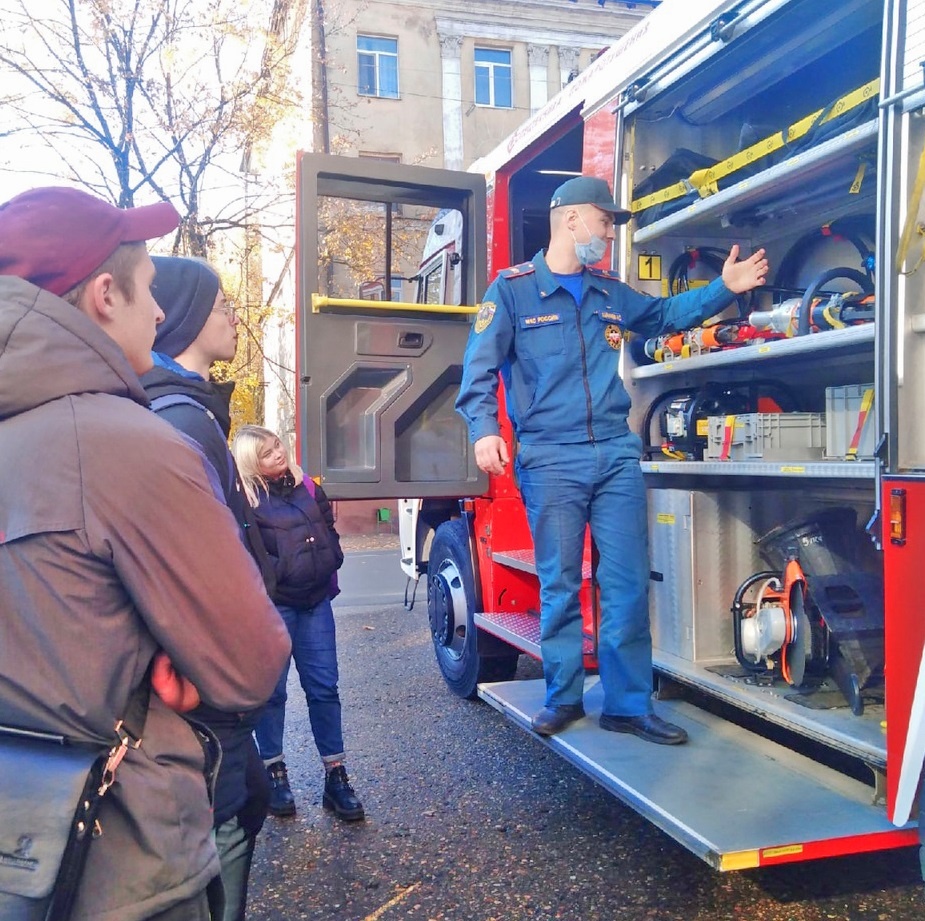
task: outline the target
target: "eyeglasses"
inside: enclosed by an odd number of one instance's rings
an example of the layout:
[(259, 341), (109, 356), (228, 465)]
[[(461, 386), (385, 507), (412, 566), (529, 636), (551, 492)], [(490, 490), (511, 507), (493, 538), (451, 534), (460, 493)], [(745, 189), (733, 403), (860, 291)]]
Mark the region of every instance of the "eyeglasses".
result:
[(229, 320), (238, 316), (238, 307), (236, 303), (227, 299), (222, 307), (213, 308), (211, 312), (216, 312), (223, 313)]

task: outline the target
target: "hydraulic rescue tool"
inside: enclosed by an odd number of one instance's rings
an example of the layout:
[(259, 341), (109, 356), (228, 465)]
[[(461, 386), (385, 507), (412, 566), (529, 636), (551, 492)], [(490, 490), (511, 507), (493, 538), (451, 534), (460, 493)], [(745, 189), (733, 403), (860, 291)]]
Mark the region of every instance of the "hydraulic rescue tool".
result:
[(864, 712), (863, 689), (882, 678), (883, 638), (882, 575), (862, 569), (861, 536), (856, 527), (857, 512), (851, 507), (834, 507), (776, 528), (756, 541), (760, 553), (772, 568), (751, 575), (737, 588), (732, 605), (734, 644), (737, 661), (748, 673), (778, 676), (793, 687), (801, 687), (807, 674), (831, 676), (856, 716)]
[[(708, 443), (709, 430), (708, 421), (709, 416), (723, 416), (759, 412), (791, 412), (799, 410), (798, 401), (790, 389), (780, 382), (772, 380), (759, 380), (748, 382), (721, 384), (708, 384), (698, 388), (680, 388), (666, 391), (650, 404), (643, 419), (642, 434), (646, 458), (651, 460), (663, 456), (678, 460), (703, 460)], [(652, 425), (658, 412), (660, 441), (657, 445), (649, 443)]]

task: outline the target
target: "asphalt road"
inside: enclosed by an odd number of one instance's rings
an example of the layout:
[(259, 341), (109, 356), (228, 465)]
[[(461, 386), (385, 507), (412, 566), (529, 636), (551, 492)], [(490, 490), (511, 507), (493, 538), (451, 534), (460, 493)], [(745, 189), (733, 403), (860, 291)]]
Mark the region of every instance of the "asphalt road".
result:
[[(259, 843), (251, 880), (250, 921), (545, 921), (552, 918), (573, 921), (815, 921), (821, 919), (900, 921), (925, 918), (925, 897), (914, 849), (719, 875), (484, 703), (463, 701), (447, 692), (433, 659), (423, 598), (411, 613), (389, 600), (404, 592), (395, 552), (349, 553), (341, 582), (345, 593), (335, 602), (348, 768), (369, 817), (364, 823), (344, 824), (321, 809), (322, 772), (310, 731), (304, 697), (291, 674), (286, 755), (299, 813), (291, 819), (269, 818)], [(538, 677), (538, 665), (522, 657), (518, 677)]]

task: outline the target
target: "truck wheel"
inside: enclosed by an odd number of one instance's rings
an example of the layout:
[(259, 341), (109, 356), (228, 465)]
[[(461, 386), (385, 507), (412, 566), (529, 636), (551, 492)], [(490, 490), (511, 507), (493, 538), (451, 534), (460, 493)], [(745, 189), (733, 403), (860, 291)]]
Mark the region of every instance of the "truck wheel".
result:
[(429, 621), (438, 665), (449, 688), (460, 697), (471, 699), (477, 698), (477, 684), (481, 681), (506, 680), (512, 678), (517, 666), (518, 654), (484, 657), (479, 654), (477, 632), (473, 620), (475, 605), (475, 589), (467, 526), (464, 520), (454, 519), (440, 524), (436, 531), (429, 556), (427, 597)]

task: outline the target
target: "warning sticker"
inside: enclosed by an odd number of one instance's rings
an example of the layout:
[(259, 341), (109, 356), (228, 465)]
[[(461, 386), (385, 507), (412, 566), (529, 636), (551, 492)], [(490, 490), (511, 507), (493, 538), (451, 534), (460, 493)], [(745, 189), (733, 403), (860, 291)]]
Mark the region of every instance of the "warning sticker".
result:
[(785, 846), (763, 849), (760, 856), (765, 859), (794, 854), (802, 853), (804, 849), (803, 845), (797, 844)]
[(653, 254), (640, 254), (637, 258), (637, 275), (640, 281), (660, 281), (662, 278), (661, 256)]

